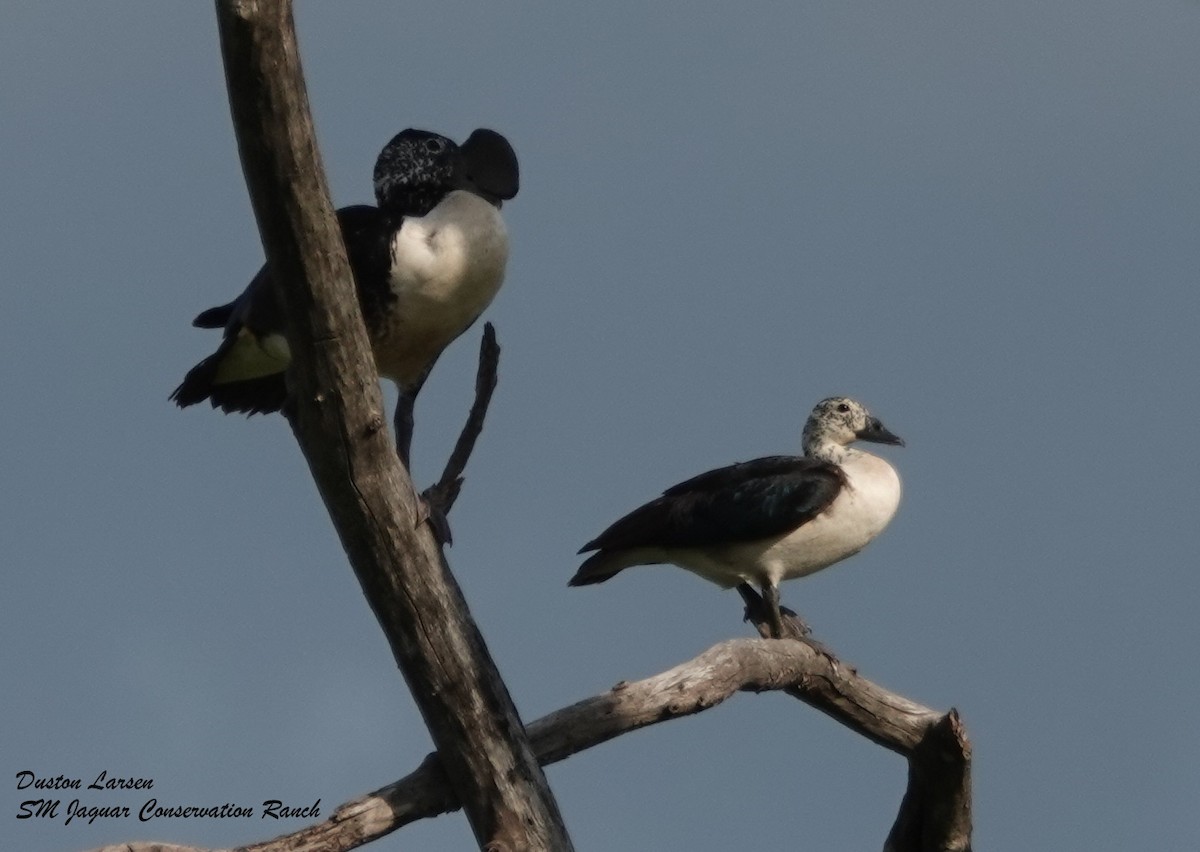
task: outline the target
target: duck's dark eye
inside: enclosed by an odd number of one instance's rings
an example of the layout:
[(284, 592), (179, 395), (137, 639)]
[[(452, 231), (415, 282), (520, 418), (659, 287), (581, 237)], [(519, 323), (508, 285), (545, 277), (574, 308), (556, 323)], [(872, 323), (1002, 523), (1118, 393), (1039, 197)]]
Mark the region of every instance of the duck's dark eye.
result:
[(441, 153), (445, 147), (444, 141), (439, 139), (428, 139), (425, 143), (426, 150), (432, 153)]
[(842, 402), (837, 405), (837, 411), (841, 413), (848, 413), (851, 409), (849, 403)]

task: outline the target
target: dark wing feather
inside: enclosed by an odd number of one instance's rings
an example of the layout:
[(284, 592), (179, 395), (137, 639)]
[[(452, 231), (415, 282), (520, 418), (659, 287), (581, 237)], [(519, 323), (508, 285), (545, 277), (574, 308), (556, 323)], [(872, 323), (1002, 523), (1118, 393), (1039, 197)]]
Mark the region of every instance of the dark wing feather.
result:
[[(241, 294), (229, 305), (211, 309), (200, 314), (194, 322), (198, 325), (202, 319), (214, 323), (221, 315), (225, 316), (225, 337), (233, 337), (244, 327), (259, 337), (282, 332), (284, 327), (283, 314), (273, 289), (270, 267), (264, 264)], [(336, 214), (356, 281), (386, 277), (386, 266), (389, 256), (387, 251), (379, 251), (379, 240), (387, 241), (391, 234), (383, 226), (386, 218), (375, 206), (355, 205), (339, 209)]]
[(206, 329), (223, 328), (227, 325), (237, 304), (236, 300), (232, 302), (205, 310), (193, 320), (193, 326)]
[(663, 495), (621, 518), (581, 550), (614, 550), (644, 547), (700, 547), (755, 540), (785, 533), (806, 523), (830, 505), (846, 482), (842, 473), (836, 466), (804, 457), (774, 456), (728, 466), (704, 473), (668, 489)]
[(226, 337), (215, 353), (192, 368), (169, 398), (182, 408), (208, 400), (214, 408), (219, 408), (227, 413), (240, 412), (248, 415), (278, 411), (286, 400), (286, 381), (283, 373), (233, 382), (216, 383), (215, 379), (222, 360), (235, 341), (233, 337)]
[(374, 333), (391, 309), (391, 305), (397, 298), (391, 289), (390, 281), (391, 255), (391, 240), (403, 223), (404, 217), (385, 213), (376, 207), (361, 205), (339, 209), (338, 217), (350, 265), (355, 278), (357, 295), (369, 332)]
[[(284, 331), (284, 319), (272, 285), (269, 266), (264, 264), (239, 296), (232, 302), (203, 311), (192, 323), (201, 328), (224, 328), (224, 341), (215, 353), (193, 367), (171, 397), (181, 408), (207, 399), (226, 412), (260, 413), (279, 410), (287, 396), (283, 374), (217, 384), (214, 380), (223, 358), (243, 328), (259, 338)], [(399, 221), (394, 222), (372, 205), (357, 205), (338, 209), (337, 217), (356, 282), (361, 305), (366, 316), (379, 316), (392, 296), (387, 286), (387, 267), (391, 259), (387, 244)]]
[(792, 475), (811, 469), (829, 467), (825, 463), (799, 456), (780, 455), (764, 457), (719, 468), (697, 475), (665, 490), (664, 496), (725, 489), (743, 482), (780, 475)]

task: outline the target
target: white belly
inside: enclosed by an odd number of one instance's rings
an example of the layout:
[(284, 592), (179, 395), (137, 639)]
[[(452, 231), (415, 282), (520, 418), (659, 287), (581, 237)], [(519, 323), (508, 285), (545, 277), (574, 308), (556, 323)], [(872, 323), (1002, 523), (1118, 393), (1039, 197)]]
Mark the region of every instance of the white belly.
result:
[(376, 335), (375, 350), (379, 373), (405, 385), (419, 380), (443, 349), (473, 323), (493, 299), (502, 284), (508, 255), (507, 231), (495, 206), (471, 193), (455, 191), (425, 217), (407, 219), (392, 242), (393, 265), (390, 286), (397, 299)]
[(808, 575), (855, 554), (882, 532), (897, 510), (901, 494), (900, 480), (894, 468), (882, 459), (867, 453), (855, 452), (842, 464), (850, 483), (825, 511), (795, 531), (771, 538), (703, 550), (672, 550), (667, 560), (722, 586), (729, 587), (742, 582), (751, 582), (761, 586)]

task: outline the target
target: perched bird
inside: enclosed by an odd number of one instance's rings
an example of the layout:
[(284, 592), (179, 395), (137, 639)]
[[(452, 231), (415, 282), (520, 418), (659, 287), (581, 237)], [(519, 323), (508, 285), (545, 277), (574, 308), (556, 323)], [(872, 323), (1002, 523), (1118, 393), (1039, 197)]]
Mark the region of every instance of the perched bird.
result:
[[(477, 129), (462, 146), (439, 134), (409, 128), (396, 135), (381, 151), (373, 171), (376, 206), (356, 205), (336, 211), (379, 374), (397, 383), (401, 395), (396, 414), (397, 448), (406, 465), (410, 456), (413, 401), (441, 352), (473, 323), (493, 299), (503, 280), (508, 254), (507, 232), (499, 212), (502, 202), (516, 196), (519, 185), (518, 163), (512, 147), (500, 133)], [(202, 312), (192, 323), (201, 328), (224, 328), (224, 338), (216, 352), (191, 369), (171, 397), (181, 408), (209, 399), (214, 408), (249, 414), (279, 410), (287, 397), (284, 376), (290, 357), (282, 313), (272, 286), (270, 268), (264, 264), (237, 300)]]
[(583, 563), (569, 583), (574, 586), (603, 582), (629, 566), (673, 563), (725, 588), (748, 582), (762, 589), (774, 637), (783, 635), (778, 585), (783, 580), (806, 576), (857, 553), (883, 530), (897, 510), (901, 494), (900, 479), (886, 460), (848, 445), (857, 440), (903, 446), (903, 441), (888, 430), (860, 402), (837, 396), (817, 403), (803, 429), (803, 456), (766, 457), (713, 470), (669, 488), (663, 495), (621, 518), (579, 551), (597, 551)]

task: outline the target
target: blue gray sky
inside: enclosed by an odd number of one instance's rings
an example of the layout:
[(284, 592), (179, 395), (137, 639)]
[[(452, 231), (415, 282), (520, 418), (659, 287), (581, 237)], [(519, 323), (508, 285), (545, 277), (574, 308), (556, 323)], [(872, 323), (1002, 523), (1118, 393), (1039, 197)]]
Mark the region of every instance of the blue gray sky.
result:
[[(577, 548), (619, 515), (686, 476), (737, 460), (798, 450), (801, 423), (814, 402), (835, 392), (863, 399), (909, 446), (882, 450), (903, 475), (907, 495), (890, 529), (859, 557), (782, 589), (823, 640), (867, 676), (931, 707), (960, 709), (974, 744), (978, 849), (1193, 849), (1200, 843), (1197, 521), (1200, 216), (1200, 4), (1188, 1), (939, 2), (494, 4), (300, 3), (298, 27), (322, 152), (337, 204), (369, 201), (373, 157), (393, 133), (412, 125), (463, 139), (477, 125), (505, 132), (522, 158), (522, 192), (505, 210), (514, 248), (506, 286), (489, 312), (503, 347), (500, 387), (454, 516), (453, 568), (525, 719), (675, 664), (730, 636), (748, 636), (738, 598), (675, 568), (636, 568), (601, 586), (568, 590)], [(166, 395), (215, 341), (190, 319), (240, 291), (263, 257), (231, 134), (212, 5), (122, 1), (64, 6), (11, 0), (0, 11), (0, 246), (8, 288), (0, 328), (4, 596), (0, 597), (0, 841), (6, 850), (78, 850), (131, 838), (232, 846), (300, 827), (304, 821), (19, 821), (16, 773), (149, 776), (164, 804), (340, 803), (410, 772), (431, 746), (283, 419), (175, 410)], [(748, 694), (697, 717), (634, 733), (548, 770), (579, 850), (880, 849), (905, 787), (905, 763), (786, 696)], [(448, 350), (419, 402), (414, 456), (419, 483), (438, 473), (470, 403), (478, 329)], [(472, 849), (465, 818), (454, 814), (402, 830), (372, 849)], [(95, 794), (88, 804), (141, 804), (143, 795)]]

